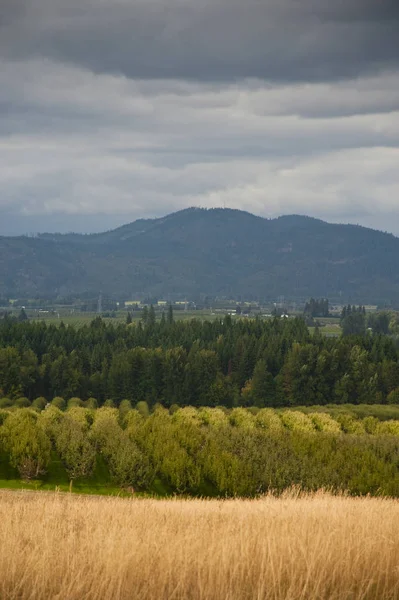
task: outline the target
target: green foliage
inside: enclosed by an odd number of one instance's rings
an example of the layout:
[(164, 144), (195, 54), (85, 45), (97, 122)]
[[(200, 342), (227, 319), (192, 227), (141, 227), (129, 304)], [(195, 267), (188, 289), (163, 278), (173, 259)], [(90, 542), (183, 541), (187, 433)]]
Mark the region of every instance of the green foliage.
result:
[(231, 411), (229, 419), (232, 426), (245, 430), (252, 430), (255, 426), (255, 419), (253, 415), (247, 410), (243, 408), (236, 408)]
[(0, 401), (0, 409), (4, 409), (13, 406), (13, 402), (11, 399), (7, 398), (1, 398)]
[(388, 435), (399, 436), (399, 421), (391, 420), (392, 421), (387, 421), (379, 423), (376, 428), (375, 431), (376, 435)]
[(198, 410), (198, 415), (203, 424), (213, 427), (223, 427), (228, 425), (228, 418), (225, 412), (219, 408), (214, 408), (204, 407)]
[(301, 412), (297, 411), (286, 410), (281, 413), (281, 420), (284, 426), (288, 429), (292, 431), (313, 432), (315, 431), (315, 426), (311, 418), (307, 415)]
[(77, 397), (73, 397), (69, 399), (67, 405), (67, 409), (70, 409), (76, 407), (83, 407), (83, 403), (81, 399)]
[[(39, 323), (0, 319), (0, 392), (15, 405), (22, 396), (30, 400), (38, 396), (55, 397), (52, 402), (64, 410), (64, 397), (70, 398), (68, 406), (97, 407), (111, 399), (123, 413), (138, 403), (146, 402), (150, 412), (158, 402), (164, 406), (252, 407), (305, 406), (336, 404), (382, 404), (388, 399), (396, 403), (396, 392), (399, 388), (399, 351), (392, 337), (376, 334), (358, 337), (326, 338), (310, 334), (303, 319), (232, 320), (227, 318), (210, 322), (190, 321), (152, 322), (144, 327), (108, 324), (99, 318), (83, 328), (49, 326)], [(355, 315), (364, 315), (356, 310)]]
[[(311, 218), (291, 216), (268, 220), (241, 211), (216, 209), (207, 210), (195, 208), (178, 212), (165, 218), (140, 220), (96, 236), (70, 235), (48, 235), (35, 238), (21, 237), (0, 238), (0, 253), (2, 260), (1, 294), (8, 297), (56, 296), (61, 286), (67, 293), (97, 296), (101, 288), (105, 294), (129, 297), (133, 282), (125, 275), (131, 271), (134, 256), (134, 286), (136, 290), (145, 290), (149, 296), (175, 294), (177, 289), (183, 298), (197, 296), (199, 292), (213, 296), (247, 296), (249, 291), (255, 297), (293, 296), (293, 281), (297, 297), (323, 297), (326, 287), (326, 264), (329, 264), (328, 285), (331, 296), (356, 297), (357, 301), (381, 303), (387, 299), (397, 303), (398, 298), (399, 242), (394, 236), (368, 229), (345, 225), (328, 224)], [(301, 252), (282, 252), (285, 239)]]
[(34, 408), (36, 410), (41, 411), (45, 408), (47, 404), (47, 400), (43, 397), (39, 397), (32, 401), (32, 408)]
[(114, 408), (115, 406), (115, 404), (113, 400), (111, 399), (106, 399), (104, 402), (103, 406), (106, 407)]
[(10, 464), (19, 471), (21, 478), (28, 480), (35, 478), (45, 473), (49, 463), (51, 446), (48, 438), (42, 428), (38, 425), (36, 412), (25, 409), (21, 409), (10, 414), (4, 423), (1, 429), (1, 435), (4, 447), (9, 456)]
[[(88, 436), (86, 425), (82, 424), (68, 414), (65, 414), (61, 422), (59, 422), (55, 432), (55, 447), (62, 461), (71, 481), (84, 477), (88, 477), (93, 473), (96, 462), (96, 453), (95, 448)], [(78, 406), (70, 410), (79, 410)]]
[(116, 485), (141, 490), (162, 489), (178, 493), (252, 497), (270, 490), (280, 493), (294, 484), (305, 491), (323, 488), (355, 494), (391, 495), (399, 498), (399, 475), (397, 469), (399, 453), (399, 420), (379, 421), (370, 415), (363, 419), (340, 407), (322, 408), (336, 411), (335, 417), (314, 407), (301, 410), (276, 410), (268, 408), (250, 410), (240, 407), (228, 411), (210, 407), (183, 407), (172, 413), (158, 405), (146, 418), (136, 409), (126, 410), (122, 423), (119, 409), (110, 407), (91, 409), (75, 406), (64, 412), (52, 405), (39, 412), (28, 408), (0, 411), (0, 444), (13, 467), (19, 469), (22, 478), (43, 476), (46, 480), (45, 470), (67, 474), (71, 480), (80, 479), (83, 485), (88, 485), (94, 472), (101, 473), (103, 485)]
[(108, 456), (108, 463), (112, 479), (121, 487), (132, 486), (138, 486), (138, 488), (148, 488), (153, 480), (154, 473), (148, 458), (130, 438), (126, 432), (120, 431), (119, 435), (116, 439), (113, 450)]
[(397, 388), (396, 388), (389, 393), (387, 399), (388, 404), (393, 404), (398, 405), (399, 403), (399, 387)]
[(337, 415), (336, 420), (341, 426), (342, 430), (346, 433), (360, 435), (365, 433), (365, 428), (362, 422), (357, 419), (352, 415), (348, 413), (344, 413)]
[[(148, 487), (152, 481), (153, 475), (149, 460), (138, 447), (136, 443), (132, 440), (129, 434), (132, 429), (132, 418), (129, 419), (130, 413), (134, 414), (137, 411), (130, 411), (126, 417), (129, 422), (126, 430), (122, 430), (119, 424), (119, 414), (117, 409), (104, 407), (96, 411), (95, 418), (90, 433), (90, 437), (96, 448), (106, 459), (111, 476), (114, 482), (123, 487), (129, 486)], [(141, 416), (138, 417), (142, 420)]]
[[(0, 426), (3, 425), (3, 424), (8, 416), (9, 416), (10, 412), (6, 410), (0, 408)], [(1, 438), (1, 435), (0, 437)], [(0, 440), (1, 442), (1, 439)]]
[(132, 406), (130, 401), (125, 399), (120, 403), (119, 408), (119, 416), (121, 423), (123, 423), (128, 413), (132, 410)]
[(265, 409), (260, 410), (256, 416), (256, 420), (255, 420), (257, 427), (266, 430), (276, 433), (281, 432), (283, 425), (282, 421), (278, 413), (274, 410), (265, 408)]
[(84, 407), (90, 409), (94, 409), (98, 408), (98, 403), (96, 399), (92, 397), (89, 397), (84, 403)]
[(20, 408), (29, 407), (31, 404), (27, 397), (18, 397), (14, 402), (14, 406), (18, 407), (16, 408)]
[(321, 412), (313, 412), (307, 414), (311, 419), (317, 431), (320, 431), (325, 433), (338, 434), (341, 432), (341, 427), (339, 422), (332, 418), (329, 414)]
[(65, 410), (66, 406), (66, 402), (65, 402), (64, 398), (60, 397), (56, 397), (52, 400), (51, 404), (57, 408), (61, 410)]
[(305, 304), (304, 312), (305, 316), (312, 318), (317, 317), (329, 317), (329, 303), (328, 299), (323, 298), (319, 300), (312, 298)]
[(88, 431), (94, 419), (95, 411), (91, 409), (85, 408), (81, 406), (74, 405), (68, 409), (66, 413), (69, 418), (75, 421), (80, 424), (84, 431)]
[(344, 336), (355, 335), (364, 335), (366, 330), (366, 315), (364, 307), (357, 307), (349, 305), (343, 309), (341, 317), (341, 322), (342, 332)]
[(145, 418), (147, 418), (149, 416), (150, 412), (149, 408), (148, 403), (144, 401), (139, 401), (136, 406), (136, 410)]
[(39, 414), (38, 421), (39, 426), (43, 429), (46, 434), (52, 441), (54, 445), (58, 429), (62, 424), (64, 417), (64, 413), (58, 408), (52, 404), (49, 406)]

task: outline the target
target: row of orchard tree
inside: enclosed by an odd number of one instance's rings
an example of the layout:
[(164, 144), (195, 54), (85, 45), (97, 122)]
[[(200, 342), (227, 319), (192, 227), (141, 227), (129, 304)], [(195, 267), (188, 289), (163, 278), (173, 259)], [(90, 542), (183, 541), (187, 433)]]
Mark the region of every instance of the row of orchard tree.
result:
[(270, 408), (253, 411), (239, 407), (228, 412), (219, 408), (182, 408), (169, 411), (159, 406), (151, 413), (144, 404), (132, 411), (125, 400), (118, 409), (106, 406), (95, 410), (75, 406), (64, 412), (52, 405), (40, 412), (28, 408), (0, 412), (0, 451), (13, 468), (17, 469), (22, 479), (44, 478), (52, 460), (61, 462), (71, 482), (89, 478), (102, 462), (103, 482), (150, 492), (158, 478), (170, 493), (225, 496), (252, 496), (272, 490), (280, 492), (294, 485), (306, 490), (322, 488), (347, 491), (354, 494), (381, 494), (399, 496), (399, 474), (397, 470), (397, 459), (399, 448), (399, 422), (382, 423), (371, 417), (361, 421), (343, 413), (338, 420), (324, 413), (305, 414), (288, 410), (280, 414)]
[(69, 398), (77, 396), (85, 400), (93, 396), (101, 406), (110, 397), (117, 405), (125, 398), (135, 403), (144, 400), (150, 404), (206, 406), (270, 406), (339, 403), (374, 403), (397, 402), (399, 385), (398, 347), (394, 337), (376, 334), (327, 338), (318, 333), (310, 334), (303, 319), (238, 320), (233, 322), (230, 317), (212, 322), (167, 320), (135, 324), (106, 324), (99, 318), (83, 328), (48, 325), (44, 323), (18, 322), (11, 319), (0, 319), (0, 404), (5, 406), (21, 398), (28, 403), (40, 396), (47, 398), (58, 396)]

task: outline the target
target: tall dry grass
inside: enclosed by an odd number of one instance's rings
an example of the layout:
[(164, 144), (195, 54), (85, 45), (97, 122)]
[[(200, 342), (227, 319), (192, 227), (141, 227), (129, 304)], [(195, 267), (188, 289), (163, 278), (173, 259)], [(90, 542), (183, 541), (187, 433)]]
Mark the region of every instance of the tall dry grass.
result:
[(321, 493), (312, 496), (220, 501), (192, 500), (173, 500), (169, 501), (91, 497), (58, 494), (2, 492), (0, 498), (0, 599), (66, 599), (70, 600), (169, 599), (252, 599), (326, 600), (341, 599), (399, 599), (399, 501), (381, 499), (334, 497)]

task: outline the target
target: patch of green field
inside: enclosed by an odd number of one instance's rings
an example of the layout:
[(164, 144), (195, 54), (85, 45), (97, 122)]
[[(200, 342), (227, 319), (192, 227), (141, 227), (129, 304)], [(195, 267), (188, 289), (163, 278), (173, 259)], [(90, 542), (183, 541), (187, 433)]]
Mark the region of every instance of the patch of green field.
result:
[[(61, 322), (66, 325), (70, 325), (79, 328), (90, 324), (95, 318), (99, 316), (97, 313), (75, 313), (73, 314), (60, 312), (56, 314), (50, 314), (38, 315), (34, 313), (29, 314), (29, 319), (33, 321), (42, 321), (48, 324), (59, 326)], [(174, 313), (174, 319), (177, 321), (184, 321), (193, 319), (208, 320), (213, 320), (223, 317), (225, 313), (222, 312), (214, 313), (209, 310), (191, 310), (186, 311), (177, 309)], [(128, 315), (128, 311), (118, 311), (115, 317), (106, 317), (101, 315), (102, 320), (106, 323), (117, 324), (125, 323)], [(132, 322), (138, 322), (142, 317), (142, 311), (131, 311)], [(156, 311), (156, 318), (158, 322), (161, 319), (162, 311)]]
[[(321, 334), (330, 337), (338, 337), (341, 335), (342, 331), (341, 327), (337, 324), (338, 325), (328, 325), (320, 327), (319, 330)], [(313, 335), (316, 328), (314, 327), (309, 327), (309, 332)]]
[[(51, 491), (70, 492), (70, 482), (67, 474), (58, 456), (53, 452), (51, 461), (49, 465), (47, 473), (40, 479), (29, 481), (22, 481), (19, 477), (17, 470), (11, 467), (5, 454), (0, 452), (0, 489), (43, 491)], [(110, 480), (108, 469), (102, 457), (97, 457), (97, 464), (93, 475), (89, 478), (73, 481), (72, 492), (78, 494), (89, 494), (130, 497), (131, 493), (113, 484)], [(160, 479), (156, 478), (148, 492), (135, 491), (135, 496), (146, 496), (165, 497), (173, 495), (173, 490), (164, 482)]]

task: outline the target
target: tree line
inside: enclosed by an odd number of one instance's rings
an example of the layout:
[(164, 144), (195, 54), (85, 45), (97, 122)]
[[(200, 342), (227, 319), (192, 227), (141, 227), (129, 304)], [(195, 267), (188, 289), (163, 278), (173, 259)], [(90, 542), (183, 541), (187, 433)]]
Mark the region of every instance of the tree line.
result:
[(305, 490), (324, 488), (356, 494), (399, 496), (399, 474), (397, 468), (399, 445), (399, 422), (379, 422), (371, 416), (361, 421), (342, 413), (339, 421), (324, 413), (304, 413), (288, 410), (281, 413), (266, 408), (253, 411), (239, 407), (228, 411), (218, 408), (176, 408), (170, 411), (158, 405), (151, 413), (143, 402), (133, 410), (125, 399), (118, 409), (107, 405), (97, 410), (74, 406), (63, 412), (53, 405), (39, 412), (29, 408), (0, 411), (0, 457), (25, 480), (44, 479), (52, 461), (60, 462), (70, 481), (87, 480), (101, 469), (103, 483), (113, 483), (123, 488), (133, 486), (134, 490), (152, 491), (156, 480), (161, 481), (166, 492), (218, 496), (255, 496), (271, 490), (279, 493), (295, 484)]
[[(399, 378), (398, 349), (395, 338), (377, 333), (328, 338), (321, 335), (318, 329), (311, 334), (302, 318), (245, 319), (233, 321), (230, 316), (210, 322), (196, 320), (175, 322), (172, 310), (157, 321), (152, 310), (148, 309), (139, 323), (121, 324), (106, 324), (100, 317), (82, 327), (48, 325), (43, 322), (19, 321), (7, 317), (0, 320), (0, 405), (28, 405), (36, 398), (95, 398), (99, 406), (110, 398), (118, 405), (124, 398), (134, 403), (145, 400), (151, 407), (158, 403), (167, 406), (253, 406), (262, 407), (306, 405), (334, 403), (394, 403), (399, 401)], [(350, 313), (358, 317), (363, 312)]]

